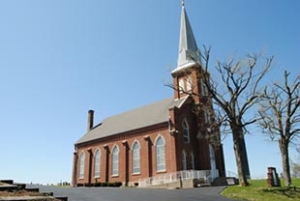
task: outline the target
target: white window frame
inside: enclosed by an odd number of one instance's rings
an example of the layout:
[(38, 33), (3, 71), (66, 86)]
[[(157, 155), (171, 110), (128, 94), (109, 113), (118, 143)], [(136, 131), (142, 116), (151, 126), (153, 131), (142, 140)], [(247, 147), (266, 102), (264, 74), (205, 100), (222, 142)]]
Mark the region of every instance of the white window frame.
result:
[(183, 139), (185, 143), (190, 143), (190, 130), (189, 125), (185, 117), (182, 122), (183, 134)]
[(83, 152), (80, 154), (79, 161), (79, 179), (83, 179), (84, 178), (85, 166), (85, 152)]
[(183, 93), (185, 90), (185, 82), (183, 78), (180, 78), (179, 81), (179, 89), (180, 93)]
[(100, 168), (101, 162), (101, 150), (99, 149), (97, 149), (95, 153), (94, 160), (94, 178), (100, 178), (100, 170), (101, 166)]
[(119, 148), (116, 144), (112, 150), (112, 176), (118, 176), (119, 174)]
[(135, 141), (132, 147), (132, 173), (135, 174), (139, 174), (140, 172), (140, 145), (138, 141)]
[(165, 171), (166, 169), (165, 151), (165, 141), (163, 137), (161, 136), (159, 136), (156, 141), (155, 145), (156, 151), (156, 168), (157, 172)]
[(191, 76), (188, 76), (186, 80), (186, 89), (188, 92), (192, 91), (193, 85)]

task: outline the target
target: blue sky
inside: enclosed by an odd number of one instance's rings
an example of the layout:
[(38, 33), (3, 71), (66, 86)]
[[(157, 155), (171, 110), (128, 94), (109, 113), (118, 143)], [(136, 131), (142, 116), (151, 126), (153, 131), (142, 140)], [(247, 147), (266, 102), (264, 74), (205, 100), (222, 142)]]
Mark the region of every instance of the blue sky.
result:
[[(0, 178), (11, 178), (21, 182), (56, 183), (60, 181), (71, 181), (73, 144), (86, 132), (87, 111), (94, 108), (96, 123), (106, 117), (144, 105), (173, 95), (172, 90), (163, 85), (171, 81), (170, 70), (175, 68), (177, 60), (181, 5), (179, 0), (109, 0), (91, 0), (87, 1), (71, 0), (53, 0), (49, 1), (31, 0), (23, 1), (1, 0), (0, 5), (0, 92), (1, 96), (0, 115), (1, 162)], [(249, 53), (263, 52), (265, 56), (275, 55), (274, 67), (268, 76), (270, 81), (281, 78), (281, 74), (285, 68), (294, 74), (299, 73), (299, 61), (300, 27), (296, 20), (300, 19), (300, 2), (296, 0), (285, 1), (281, 0), (275, 1), (205, 0), (186, 0), (186, 8), (199, 47), (206, 45), (212, 47), (212, 66), (218, 60), (223, 61), (232, 56), (238, 58)], [(247, 145), (251, 172), (253, 177), (266, 177), (266, 167), (275, 166), (281, 172), (281, 161), (277, 144), (261, 136), (259, 129), (252, 125), (251, 135), (247, 136)], [(224, 150), (227, 170), (236, 172), (234, 156), (232, 150), (231, 137), (224, 139)], [(292, 158), (297, 156), (292, 152)]]

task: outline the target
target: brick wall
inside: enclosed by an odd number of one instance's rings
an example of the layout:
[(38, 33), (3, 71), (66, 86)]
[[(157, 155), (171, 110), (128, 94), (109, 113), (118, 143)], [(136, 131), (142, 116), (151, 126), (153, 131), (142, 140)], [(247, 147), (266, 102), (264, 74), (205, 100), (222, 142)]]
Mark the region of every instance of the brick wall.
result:
[[(93, 184), (97, 182), (122, 182), (124, 185), (137, 183), (139, 179), (155, 176), (161, 174), (179, 171), (183, 169), (182, 160), (182, 151), (185, 150), (187, 157), (187, 169), (192, 169), (190, 161), (191, 161), (190, 153), (194, 154), (195, 169), (200, 170), (207, 170), (211, 168), (210, 165), (209, 145), (207, 139), (198, 137), (198, 130), (199, 120), (192, 111), (193, 98), (187, 104), (183, 105), (180, 109), (176, 108), (170, 109), (170, 117), (174, 125), (174, 129), (178, 131), (170, 134), (167, 122), (157, 125), (100, 139), (96, 141), (90, 142), (83, 144), (76, 145), (76, 152), (74, 156), (73, 172), (73, 184)], [(155, 145), (156, 141), (160, 135), (165, 141), (165, 155), (166, 171), (156, 172), (156, 149)], [(136, 174), (132, 174), (133, 164), (132, 147), (135, 142), (138, 142), (140, 146), (140, 173)], [(112, 175), (112, 149), (117, 146), (119, 150), (119, 175)], [(101, 150), (100, 173), (100, 177), (95, 179), (94, 170), (94, 165), (95, 161), (94, 156), (97, 150)], [(222, 148), (215, 151), (217, 168), (224, 173), (224, 162)], [(190, 128), (190, 143), (185, 143), (183, 139), (183, 133), (182, 122), (185, 118), (188, 123)], [(80, 167), (79, 161), (81, 152), (85, 153), (85, 158), (84, 179), (78, 178)]]
[[(137, 182), (141, 178), (145, 178), (168, 172), (176, 171), (176, 160), (172, 160), (175, 154), (175, 148), (172, 141), (174, 137), (170, 135), (167, 124), (166, 123), (150, 129), (142, 130), (136, 133), (127, 133), (122, 136), (118, 135), (101, 141), (79, 146), (77, 148), (77, 168), (76, 172), (77, 178), (76, 177), (77, 184), (88, 184), (90, 179), (91, 183), (96, 183), (94, 175), (94, 155), (97, 150), (101, 150), (100, 172), (100, 176), (96, 182)], [(159, 136), (164, 137), (165, 145), (166, 171), (160, 172), (156, 172), (156, 155), (155, 142)], [(132, 162), (132, 147), (135, 142), (140, 143), (140, 174), (132, 174), (133, 165)], [(119, 174), (112, 176), (112, 150), (116, 145), (119, 149)], [(80, 166), (79, 161), (80, 155), (83, 151), (86, 157), (85, 158), (84, 178), (82, 180), (78, 178)], [(89, 157), (91, 153), (93, 157)]]

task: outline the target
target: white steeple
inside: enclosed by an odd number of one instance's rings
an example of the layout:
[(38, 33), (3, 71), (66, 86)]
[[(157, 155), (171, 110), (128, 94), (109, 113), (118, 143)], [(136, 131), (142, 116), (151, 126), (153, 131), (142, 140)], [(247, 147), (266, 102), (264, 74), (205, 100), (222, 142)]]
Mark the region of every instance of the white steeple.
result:
[(194, 65), (197, 63), (201, 63), (201, 55), (196, 42), (188, 17), (185, 10), (185, 5), (184, 0), (182, 0), (182, 4), (181, 23), (180, 31), (179, 46), (179, 51), (177, 67), (171, 72), (174, 73), (181, 70)]

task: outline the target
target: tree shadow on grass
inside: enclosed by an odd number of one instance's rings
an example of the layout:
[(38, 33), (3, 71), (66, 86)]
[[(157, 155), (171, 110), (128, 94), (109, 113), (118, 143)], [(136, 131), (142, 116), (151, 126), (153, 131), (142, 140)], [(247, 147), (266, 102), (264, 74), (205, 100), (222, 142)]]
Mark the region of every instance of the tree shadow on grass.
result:
[(290, 198), (300, 198), (300, 190), (293, 187), (284, 187), (280, 188), (278, 187), (274, 187), (276, 188), (272, 188), (262, 189), (262, 192), (265, 193), (280, 195)]

